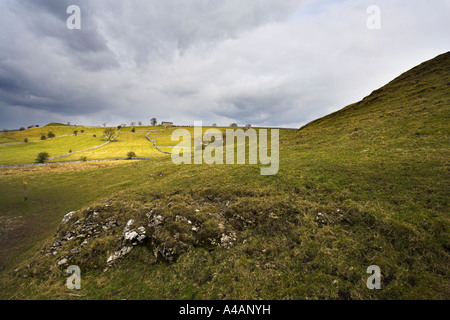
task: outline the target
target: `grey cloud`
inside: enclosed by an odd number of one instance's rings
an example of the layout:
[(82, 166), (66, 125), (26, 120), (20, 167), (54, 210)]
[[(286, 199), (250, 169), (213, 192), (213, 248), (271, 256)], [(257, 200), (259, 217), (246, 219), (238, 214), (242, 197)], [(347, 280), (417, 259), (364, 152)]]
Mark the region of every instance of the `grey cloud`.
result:
[[(413, 66), (448, 50), (450, 24), (446, 16), (449, 9), (448, 1), (436, 0), (432, 6), (422, 1), (381, 0), (377, 2), (382, 10), (382, 30), (369, 31), (365, 25), (366, 9), (374, 1), (364, 0), (330, 1), (264, 0), (160, 0), (144, 1), (136, 0), (118, 1), (21, 0), (0, 2), (0, 127), (17, 127), (29, 123), (57, 121), (92, 124), (140, 121), (148, 123), (151, 117), (183, 123), (202, 120), (206, 123), (228, 124), (234, 122), (241, 124), (298, 126), (358, 100)], [(66, 29), (66, 7), (72, 4), (80, 5), (82, 15), (82, 30)]]
[[(96, 18), (89, 1), (79, 1), (78, 5), (82, 7), (82, 29), (74, 31), (67, 29), (66, 22), (69, 15), (65, 12), (68, 6), (74, 4), (72, 0), (42, 0), (38, 1), (24, 0), (19, 7), (15, 7), (13, 11), (17, 19), (22, 20), (28, 31), (36, 38), (51, 45), (55, 45), (59, 46), (64, 50), (60, 53), (71, 57), (78, 67), (88, 70), (100, 70), (119, 66), (114, 55), (109, 49), (107, 45), (107, 41), (100, 31)], [(55, 47), (55, 53), (59, 47)]]
[[(238, 36), (264, 24), (284, 19), (295, 11), (303, 1), (299, 0), (286, 0), (282, 1), (264, 0), (212, 0), (208, 1), (200, 0), (174, 0), (166, 1), (154, 0), (142, 2), (137, 0), (123, 1), (116, 0), (108, 3), (109, 15), (104, 21), (105, 26), (111, 33), (114, 39), (118, 40), (125, 47), (124, 54), (133, 56), (135, 61), (139, 64), (148, 62), (152, 59), (167, 59), (172, 56), (172, 52), (176, 50), (183, 53), (190, 48), (197, 45), (207, 47), (209, 43), (214, 43)], [(102, 15), (102, 6), (98, 5), (96, 12)]]
[[(79, 93), (80, 89), (76, 87), (68, 88), (64, 85), (59, 85), (56, 81), (41, 75), (37, 77), (26, 68), (21, 68), (17, 65), (0, 63), (0, 91), (3, 104), (13, 106), (20, 106), (52, 112), (60, 112), (69, 115), (80, 113), (90, 113), (92, 110), (90, 106), (101, 103), (94, 93)], [(42, 77), (46, 81), (40, 81)]]

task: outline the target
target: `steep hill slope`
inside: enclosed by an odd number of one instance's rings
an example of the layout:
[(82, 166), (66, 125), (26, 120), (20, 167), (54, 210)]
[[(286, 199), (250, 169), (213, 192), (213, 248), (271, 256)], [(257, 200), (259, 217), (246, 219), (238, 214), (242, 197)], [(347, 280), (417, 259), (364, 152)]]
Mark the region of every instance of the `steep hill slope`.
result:
[[(334, 113), (311, 122), (300, 129), (301, 140), (310, 137), (318, 140), (328, 134), (328, 140), (338, 143), (346, 140), (349, 136), (353, 138), (352, 143), (367, 143), (374, 147), (394, 147), (400, 144), (406, 147), (416, 147), (417, 142), (421, 145), (433, 136), (440, 137), (445, 137), (449, 132), (450, 73), (450, 53), (445, 53), (406, 72), (380, 89), (374, 91), (361, 101), (346, 107)], [(449, 142), (442, 139), (437, 139), (431, 144), (442, 142)]]

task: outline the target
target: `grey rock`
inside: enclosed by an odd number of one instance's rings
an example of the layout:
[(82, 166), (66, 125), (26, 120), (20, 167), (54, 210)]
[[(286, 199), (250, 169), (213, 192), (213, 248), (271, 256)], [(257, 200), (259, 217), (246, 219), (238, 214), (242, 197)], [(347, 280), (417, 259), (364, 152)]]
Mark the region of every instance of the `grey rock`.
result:
[(222, 247), (227, 248), (229, 248), (233, 246), (236, 241), (237, 240), (236, 235), (234, 232), (230, 232), (229, 234), (222, 233), (221, 239), (220, 240)]
[(62, 222), (64, 224), (70, 221), (70, 220), (75, 212), (76, 211), (72, 211), (68, 213), (63, 217)]
[(149, 227), (155, 227), (163, 223), (164, 219), (164, 217), (160, 215), (155, 215), (157, 216), (153, 216), (150, 220), (149, 223)]
[(123, 258), (123, 257), (131, 251), (133, 247), (127, 246), (126, 246), (117, 251), (108, 258), (107, 261), (108, 264), (112, 264), (119, 259)]

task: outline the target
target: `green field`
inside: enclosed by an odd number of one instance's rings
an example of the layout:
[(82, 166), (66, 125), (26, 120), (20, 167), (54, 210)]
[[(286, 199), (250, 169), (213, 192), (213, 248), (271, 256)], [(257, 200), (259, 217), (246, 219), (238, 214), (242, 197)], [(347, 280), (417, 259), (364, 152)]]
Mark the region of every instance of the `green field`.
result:
[(53, 132), (56, 136), (65, 135), (73, 135), (74, 131), (78, 131), (77, 135), (86, 135), (91, 136), (95, 134), (99, 137), (103, 135), (104, 128), (97, 127), (77, 126), (46, 125), (42, 127), (32, 128), (21, 131), (13, 132), (0, 132), (0, 144), (7, 143), (22, 142), (26, 138), (30, 141), (40, 141), (41, 135), (47, 136), (48, 132)]
[[(34, 128), (16, 132), (0, 133), (0, 140), (7, 141), (5, 145), (0, 145), (0, 165), (30, 164), (36, 162), (37, 155), (41, 152), (47, 152), (51, 157), (66, 156), (48, 161), (55, 162), (78, 161), (82, 158), (90, 160), (126, 158), (129, 151), (135, 152), (137, 158), (145, 158), (163, 156), (145, 136), (155, 141), (160, 150), (171, 152), (173, 146), (179, 145), (182, 139), (173, 142), (171, 136), (175, 129), (185, 130), (191, 134), (190, 140), (186, 137), (184, 141), (191, 141), (190, 147), (194, 148), (194, 129), (190, 127), (171, 128), (155, 127), (135, 127), (135, 132), (131, 131), (132, 127), (122, 128), (118, 136), (108, 144), (92, 150), (83, 151), (103, 144), (108, 141), (104, 135), (105, 128), (76, 126), (46, 126), (42, 128)], [(56, 138), (40, 140), (41, 135), (47, 135), (50, 131), (55, 134)], [(225, 134), (227, 129), (235, 129), (227, 127), (215, 128)], [(20, 142), (29, 136), (29, 143), (9, 144)], [(204, 127), (203, 132), (212, 129), (212, 127)], [(281, 129), (280, 137), (288, 131)], [(76, 129), (77, 135), (72, 134)], [(68, 154), (70, 150), (73, 154)], [(260, 129), (255, 128), (256, 132)]]
[[(73, 126), (46, 126), (41, 128), (33, 128), (17, 132), (4, 132), (0, 133), (0, 140), (8, 145), (0, 145), (0, 165), (28, 164), (36, 162), (37, 155), (41, 152), (48, 152), (51, 157), (61, 156), (67, 154), (71, 151), (74, 153), (65, 157), (56, 159), (50, 162), (78, 161), (82, 156), (89, 160), (119, 158), (126, 158), (128, 152), (133, 151), (140, 157), (151, 157), (161, 155), (144, 136), (148, 131), (160, 129), (163, 127), (135, 127), (138, 132), (132, 133), (130, 127), (123, 128), (115, 140), (102, 147), (91, 151), (79, 152), (93, 147), (101, 145), (108, 141), (104, 135), (105, 128), (95, 127)], [(48, 132), (53, 132), (57, 137), (45, 140), (39, 140), (42, 135), (47, 136)], [(22, 142), (25, 138), (29, 139), (29, 143), (11, 144), (12, 143)], [(76, 129), (77, 135), (72, 134)]]
[(90, 160), (116, 158), (125, 158), (128, 152), (133, 151), (137, 157), (153, 157), (162, 155), (157, 151), (149, 141), (145, 139), (145, 132), (138, 132), (134, 133), (125, 131), (120, 133), (114, 141), (100, 148), (91, 151), (81, 152), (58, 160), (61, 161), (66, 161), (77, 160), (81, 157), (85, 156)]
[[(260, 176), (260, 165), (174, 165), (168, 155), (161, 154), (150, 160), (121, 163), (83, 163), (24, 168), (0, 168), (0, 225), (2, 246), (0, 250), (0, 298), (5, 299), (427, 299), (450, 299), (450, 251), (449, 187), (450, 53), (446, 53), (407, 72), (361, 101), (295, 130), (280, 130), (280, 170), (275, 176)], [(139, 156), (157, 155), (144, 133), (123, 131), (115, 141), (85, 156), (89, 159), (118, 156), (125, 157), (126, 152), (133, 151)], [(131, 218), (135, 226), (144, 226), (149, 237), (137, 245), (121, 260), (111, 266), (107, 264), (108, 257), (122, 247), (124, 227)], [(46, 254), (55, 241), (68, 231), (79, 230), (88, 223), (99, 225), (98, 235), (82, 245), (83, 239), (67, 241), (53, 253)], [(82, 269), (82, 288), (74, 293), (65, 287), (67, 264), (57, 265), (64, 258)], [(369, 290), (366, 286), (369, 265), (379, 265), (382, 276), (382, 290)], [(158, 145), (173, 145), (169, 137), (154, 137)], [(62, 217), (70, 211), (77, 211), (68, 224), (61, 224)], [(23, 178), (28, 181), (29, 200), (23, 201)], [(101, 228), (113, 220), (118, 226)], [(76, 160), (82, 153), (65, 158)], [(154, 135), (164, 135), (164, 130)]]
[(39, 142), (32, 142), (20, 144), (4, 146), (0, 146), (0, 165), (21, 164), (35, 163), (37, 156), (40, 152), (48, 152), (51, 157), (58, 156), (68, 153), (71, 149), (73, 151), (87, 149), (104, 143), (106, 140), (100, 138), (67, 136), (67, 137), (54, 138)]

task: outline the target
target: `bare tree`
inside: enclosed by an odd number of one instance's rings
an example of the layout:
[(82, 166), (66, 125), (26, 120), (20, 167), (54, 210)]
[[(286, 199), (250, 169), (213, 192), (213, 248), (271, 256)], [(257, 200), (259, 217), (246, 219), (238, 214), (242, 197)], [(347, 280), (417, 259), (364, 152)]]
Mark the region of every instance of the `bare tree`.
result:
[(114, 136), (116, 132), (114, 128), (106, 128), (104, 131), (105, 136), (107, 137), (108, 141), (112, 141), (111, 140)]

